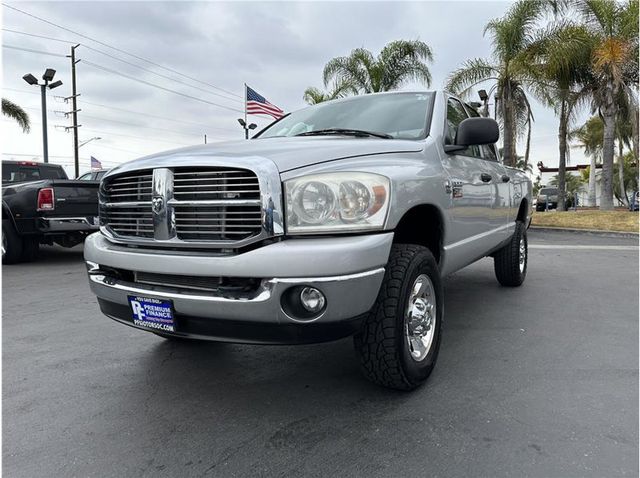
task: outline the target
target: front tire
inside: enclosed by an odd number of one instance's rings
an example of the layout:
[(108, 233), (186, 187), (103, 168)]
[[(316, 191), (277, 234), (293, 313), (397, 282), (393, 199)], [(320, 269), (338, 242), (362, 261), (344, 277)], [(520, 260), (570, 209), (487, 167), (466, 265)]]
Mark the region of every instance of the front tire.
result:
[(509, 243), (494, 254), (494, 269), (497, 280), (501, 285), (509, 287), (517, 287), (523, 284), (526, 277), (528, 261), (528, 244), (525, 224), (521, 221), (517, 221), (515, 231)]
[(9, 219), (2, 219), (2, 260), (3, 264), (14, 264), (21, 261), (23, 249), (23, 243), (15, 228)]
[(422, 246), (410, 244), (393, 244), (384, 279), (377, 300), (365, 319), (361, 330), (354, 338), (355, 347), (360, 357), (361, 367), (365, 376), (374, 383), (397, 390), (412, 390), (424, 383), (434, 368), (437, 358), (441, 336), (443, 312), (443, 294), (439, 270), (435, 259), (430, 250)]

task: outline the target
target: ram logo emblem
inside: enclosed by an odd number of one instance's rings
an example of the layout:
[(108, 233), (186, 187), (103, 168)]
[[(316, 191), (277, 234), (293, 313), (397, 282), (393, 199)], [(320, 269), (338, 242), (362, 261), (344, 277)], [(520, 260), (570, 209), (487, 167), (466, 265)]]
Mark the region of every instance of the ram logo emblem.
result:
[(164, 201), (163, 197), (159, 196), (156, 196), (152, 198), (152, 210), (154, 214), (159, 214), (163, 211), (164, 207)]

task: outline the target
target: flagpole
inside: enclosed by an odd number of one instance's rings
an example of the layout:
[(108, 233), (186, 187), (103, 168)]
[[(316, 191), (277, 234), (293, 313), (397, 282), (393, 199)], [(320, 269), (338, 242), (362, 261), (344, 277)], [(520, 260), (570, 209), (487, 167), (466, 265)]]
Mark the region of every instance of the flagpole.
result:
[(244, 117), (245, 127), (244, 125), (245, 131), (245, 139), (248, 139), (248, 130), (246, 129), (247, 121), (247, 85), (248, 84), (244, 83)]

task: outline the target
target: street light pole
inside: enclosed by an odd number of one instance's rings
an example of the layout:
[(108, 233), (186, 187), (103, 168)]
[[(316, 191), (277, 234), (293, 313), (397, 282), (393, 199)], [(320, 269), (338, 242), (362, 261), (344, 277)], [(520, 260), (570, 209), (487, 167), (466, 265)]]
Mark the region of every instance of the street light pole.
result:
[(46, 88), (53, 89), (62, 85), (62, 81), (59, 80), (50, 84), (48, 83), (53, 80), (56, 72), (54, 69), (47, 68), (42, 77), (45, 83), (40, 83), (36, 77), (30, 73), (23, 76), (23, 79), (29, 84), (33, 86), (40, 86), (41, 92), (42, 123), (43, 131), (43, 155), (44, 163), (48, 163), (48, 147), (47, 124), (46, 93)]
[(245, 139), (249, 139), (249, 131), (257, 128), (257, 126), (255, 123), (247, 124), (246, 121), (239, 117), (238, 122), (240, 124), (244, 131), (245, 135)]
[(48, 163), (48, 147), (47, 124), (46, 96), (46, 87), (48, 82), (46, 79), (44, 84), (40, 85), (41, 91), (41, 100), (42, 116), (43, 138), (43, 151), (44, 163)]
[(99, 137), (93, 137), (88, 140), (84, 141), (77, 146), (78, 149), (83, 146), (87, 144), (92, 141), (96, 140), (100, 140), (103, 138)]

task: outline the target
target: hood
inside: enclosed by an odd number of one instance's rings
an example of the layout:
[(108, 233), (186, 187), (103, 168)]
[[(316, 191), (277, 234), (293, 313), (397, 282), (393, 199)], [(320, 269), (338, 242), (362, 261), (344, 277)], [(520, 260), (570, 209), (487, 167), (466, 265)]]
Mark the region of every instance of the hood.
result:
[(194, 160), (200, 163), (205, 159), (211, 159), (214, 164), (216, 159), (222, 160), (226, 163), (248, 158), (256, 159), (265, 158), (273, 161), (281, 172), (287, 171), (302, 167), (340, 159), (380, 154), (419, 152), (424, 148), (424, 142), (418, 141), (370, 138), (336, 137), (287, 137), (232, 141), (187, 147), (148, 156), (127, 163), (111, 170), (109, 175), (124, 171), (157, 167), (160, 163), (168, 166), (193, 165)]

